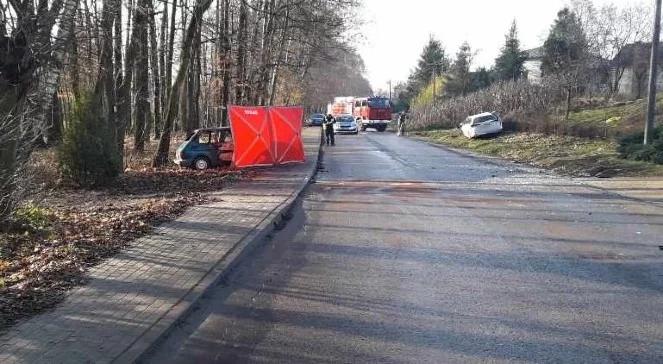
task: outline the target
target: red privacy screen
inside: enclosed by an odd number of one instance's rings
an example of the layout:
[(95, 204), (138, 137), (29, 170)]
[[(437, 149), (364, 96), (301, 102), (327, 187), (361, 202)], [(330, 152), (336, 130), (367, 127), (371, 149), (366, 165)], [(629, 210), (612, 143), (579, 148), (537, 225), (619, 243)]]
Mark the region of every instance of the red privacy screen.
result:
[(300, 107), (273, 107), (269, 109), (269, 113), (272, 124), (274, 139), (274, 155), (276, 160), (276, 164), (282, 164), (296, 162), (305, 162), (304, 149), (301, 136), (301, 128), (303, 117), (303, 109)]
[(229, 113), (234, 145), (233, 164), (236, 168), (242, 168), (254, 166), (269, 166), (294, 162), (303, 162), (305, 158), (301, 134), (301, 123), (303, 115), (303, 109), (299, 107), (252, 107), (230, 106)]
[(267, 109), (263, 107), (246, 107), (230, 106), (229, 113), (234, 145), (233, 164), (238, 168), (254, 166), (271, 166), (276, 162), (273, 153), (273, 140), (272, 129)]

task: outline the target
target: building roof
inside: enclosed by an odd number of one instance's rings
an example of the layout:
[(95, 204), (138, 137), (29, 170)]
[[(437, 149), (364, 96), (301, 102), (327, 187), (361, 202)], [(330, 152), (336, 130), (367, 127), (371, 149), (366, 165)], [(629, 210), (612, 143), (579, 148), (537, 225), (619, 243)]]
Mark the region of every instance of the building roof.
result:
[[(633, 64), (637, 58), (648, 60), (651, 54), (651, 42), (637, 42), (626, 45), (617, 55), (613, 61), (613, 63), (618, 64), (624, 66), (629, 66)], [(660, 44), (658, 51), (659, 59), (659, 63), (663, 62), (663, 44)]]
[(526, 55), (527, 60), (529, 60), (542, 59), (544, 55), (544, 48), (545, 47), (541, 46), (539, 47), (526, 50), (522, 52)]
[[(526, 50), (522, 52), (526, 55), (526, 60), (542, 60), (545, 54), (545, 50), (544, 46), (539, 47)], [(590, 54), (589, 57), (589, 65), (593, 67), (598, 68), (607, 63), (609, 63), (601, 58), (601, 57), (596, 55)]]

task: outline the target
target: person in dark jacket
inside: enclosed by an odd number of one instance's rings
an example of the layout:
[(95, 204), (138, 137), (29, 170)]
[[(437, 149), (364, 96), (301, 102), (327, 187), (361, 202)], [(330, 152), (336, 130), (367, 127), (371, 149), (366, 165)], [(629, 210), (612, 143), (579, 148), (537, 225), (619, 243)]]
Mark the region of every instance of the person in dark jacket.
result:
[(336, 122), (335, 118), (330, 114), (328, 114), (323, 124), (324, 131), (326, 143), (329, 147), (330, 143), (333, 147), (335, 144), (335, 138), (333, 126)]
[(407, 116), (405, 112), (401, 112), (399, 115), (398, 120), (398, 131), (397, 135), (402, 136), (406, 135), (405, 134), (405, 126), (407, 118)]

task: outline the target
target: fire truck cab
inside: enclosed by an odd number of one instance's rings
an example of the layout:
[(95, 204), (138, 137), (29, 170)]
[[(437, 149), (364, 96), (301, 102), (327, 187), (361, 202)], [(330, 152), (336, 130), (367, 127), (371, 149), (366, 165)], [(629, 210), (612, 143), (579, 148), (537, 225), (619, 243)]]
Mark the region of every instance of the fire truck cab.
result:
[(385, 97), (374, 96), (376, 97), (358, 98), (354, 99), (353, 115), (357, 122), (359, 128), (364, 131), (368, 128), (374, 128), (379, 132), (384, 132), (391, 121), (392, 113), (391, 101)]

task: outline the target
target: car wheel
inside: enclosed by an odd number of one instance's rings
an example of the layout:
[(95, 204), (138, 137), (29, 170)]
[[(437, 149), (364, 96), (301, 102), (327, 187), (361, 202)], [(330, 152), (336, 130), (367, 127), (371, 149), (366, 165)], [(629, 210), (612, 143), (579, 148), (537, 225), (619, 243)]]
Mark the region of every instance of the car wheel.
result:
[(193, 165), (194, 169), (201, 171), (205, 170), (209, 168), (210, 164), (209, 160), (205, 157), (200, 157), (196, 159), (195, 158)]
[(382, 125), (381, 125), (376, 128), (378, 132), (384, 132), (386, 130), (386, 126)]

